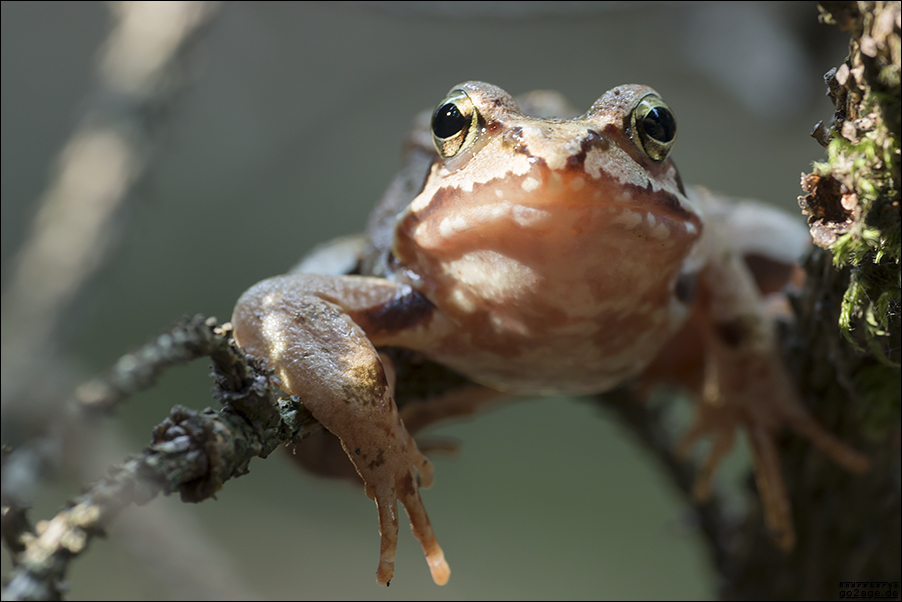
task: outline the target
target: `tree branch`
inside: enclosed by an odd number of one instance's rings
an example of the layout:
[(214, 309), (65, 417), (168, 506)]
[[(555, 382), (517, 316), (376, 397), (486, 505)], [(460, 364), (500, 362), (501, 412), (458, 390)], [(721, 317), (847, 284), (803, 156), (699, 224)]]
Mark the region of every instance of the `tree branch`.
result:
[[(207, 409), (200, 412), (177, 406), (171, 409), (170, 416), (154, 429), (151, 445), (141, 453), (110, 469), (109, 475), (69, 502), (66, 508), (49, 521), (39, 522), (33, 534), (22, 520), (5, 520), (7, 516), (22, 518), (22, 510), (4, 499), (3, 540), (21, 543), (13, 547), (15, 570), (3, 594), (4, 599), (58, 599), (69, 561), (84, 552), (92, 539), (101, 534), (123, 508), (133, 503), (144, 504), (160, 494), (179, 492), (183, 502), (198, 502), (213, 496), (228, 479), (246, 474), (251, 458), (265, 457), (282, 444), (302, 438), (319, 426), (296, 397), (285, 399), (264, 367), (236, 346), (228, 328), (217, 326), (215, 320), (198, 316), (177, 325), (137, 351), (120, 359), (108, 377), (80, 388), (68, 416), (110, 408), (130, 394), (152, 385), (155, 379), (166, 367), (202, 357), (211, 357), (214, 367), (215, 395), (223, 404), (222, 410)], [(3, 476), (18, 472), (17, 464), (28, 461), (30, 453), (17, 450), (4, 459)]]

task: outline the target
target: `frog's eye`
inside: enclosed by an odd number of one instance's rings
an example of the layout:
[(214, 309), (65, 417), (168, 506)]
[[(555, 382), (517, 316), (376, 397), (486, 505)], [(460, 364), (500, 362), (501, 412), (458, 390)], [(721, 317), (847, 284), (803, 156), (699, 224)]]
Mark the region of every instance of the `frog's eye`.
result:
[(433, 142), (438, 153), (445, 158), (450, 158), (460, 153), (462, 149), (469, 147), (475, 137), (478, 130), (479, 115), (472, 101), (464, 90), (455, 89), (438, 105), (432, 116), (431, 127)]
[(632, 112), (631, 121), (631, 134), (634, 142), (643, 153), (655, 162), (661, 162), (666, 158), (674, 143), (676, 135), (676, 121), (669, 107), (657, 96), (653, 94), (649, 94), (641, 99)]

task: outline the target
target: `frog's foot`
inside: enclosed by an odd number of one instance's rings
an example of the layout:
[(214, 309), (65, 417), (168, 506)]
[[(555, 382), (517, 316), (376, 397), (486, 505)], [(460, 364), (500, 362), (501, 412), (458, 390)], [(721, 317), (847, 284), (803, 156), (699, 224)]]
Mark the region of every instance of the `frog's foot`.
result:
[(401, 502), (409, 516), (412, 532), (421, 544), (434, 581), (438, 585), (444, 585), (449, 580), (450, 568), (436, 539), (431, 524), (419, 493), (420, 484), (427, 488), (433, 480), (432, 464), (418, 449), (411, 436), (405, 433), (402, 440), (391, 447), (396, 458), (382, 458), (377, 462), (364, 463), (354, 460), (367, 485), (366, 494), (377, 503), (381, 538), (380, 559), (377, 575), (378, 582), (383, 585), (389, 585), (394, 570), (398, 533), (397, 501)]
[(729, 240), (715, 236), (708, 241), (714, 251), (699, 277), (699, 299), (700, 325), (705, 349), (704, 374), (696, 423), (686, 435), (678, 451), (686, 452), (703, 434), (713, 436), (713, 446), (694, 487), (694, 493), (701, 499), (710, 494), (711, 478), (718, 463), (731, 445), (737, 428), (742, 427), (747, 432), (754, 459), (754, 471), (767, 526), (777, 545), (784, 549), (791, 549), (795, 542), (790, 502), (780, 463), (778, 437), (784, 427), (790, 427), (841, 466), (856, 474), (867, 469), (867, 458), (839, 440), (817, 423), (797, 395), (796, 388), (783, 364), (774, 325), (752, 277)]
[(795, 538), (791, 512), (778, 457), (774, 433), (767, 428), (745, 421), (736, 406), (721, 403), (715, 404), (703, 402), (699, 405), (695, 423), (686, 433), (676, 448), (676, 456), (681, 459), (686, 459), (695, 443), (702, 437), (709, 436), (713, 438), (712, 446), (693, 484), (692, 494), (697, 503), (703, 503), (710, 498), (713, 476), (721, 460), (732, 447), (737, 427), (744, 424), (749, 436), (754, 458), (754, 471), (767, 525), (773, 539), (781, 549), (788, 550), (794, 548)]
[(869, 462), (866, 456), (837, 438), (821, 426), (808, 412), (792, 391), (784, 390), (785, 395), (772, 398), (765, 404), (778, 418), (778, 425), (751, 418), (745, 422), (753, 455), (756, 484), (763, 504), (765, 520), (775, 542), (781, 549), (790, 550), (795, 547), (795, 538), (790, 501), (783, 478), (777, 444), (777, 436), (780, 426), (788, 426), (812, 443), (815, 447), (839, 466), (854, 474), (860, 474), (868, 470)]
[[(429, 459), (419, 451), (413, 438), (407, 433), (399, 416), (395, 411), (392, 420), (377, 420), (378, 436), (362, 427), (347, 429), (341, 436), (342, 444), (366, 485), (366, 495), (376, 502), (381, 536), (380, 559), (376, 578), (381, 585), (388, 585), (393, 575), (399, 529), (398, 524), (397, 501), (401, 502), (409, 516), (412, 533), (420, 542), (435, 583), (442, 586), (449, 580), (450, 568), (436, 539), (418, 488), (431, 486), (433, 479), (433, 466)], [(394, 405), (386, 389), (385, 397), (380, 405), (387, 404)]]
[(773, 539), (781, 549), (788, 550), (795, 546), (795, 537), (790, 507), (783, 479), (773, 433), (767, 429), (743, 420), (740, 412), (733, 405), (721, 403), (713, 404), (708, 400), (699, 405), (695, 423), (686, 433), (676, 448), (677, 458), (686, 459), (695, 443), (702, 437), (709, 436), (713, 439), (711, 448), (693, 483), (692, 494), (697, 503), (708, 501), (711, 493), (713, 476), (722, 459), (732, 447), (737, 427), (744, 423), (749, 436), (754, 458), (754, 471), (767, 525)]
[(754, 473), (768, 530), (779, 548), (789, 550), (795, 546), (795, 534), (789, 497), (782, 473), (777, 444), (778, 435), (784, 426), (788, 426), (809, 440), (816, 447), (840, 466), (853, 473), (867, 471), (868, 461), (866, 457), (835, 437), (818, 424), (796, 397), (782, 368), (775, 361), (767, 360), (754, 371), (757, 380), (744, 382), (738, 387), (728, 378), (717, 383), (707, 382), (702, 400), (698, 407), (696, 421), (683, 437), (676, 450), (678, 457), (685, 458), (696, 442), (704, 436), (713, 437), (713, 445), (693, 485), (693, 495), (698, 502), (705, 501), (710, 495), (712, 477), (720, 461), (732, 446), (736, 429), (742, 427), (747, 432), (754, 460)]
[(367, 495), (375, 500), (378, 509), (381, 539), (380, 560), (377, 575), (378, 583), (388, 586), (393, 575), (399, 527), (396, 502), (400, 501), (409, 516), (412, 532), (421, 544), (434, 581), (438, 585), (446, 584), (450, 575), (450, 569), (443, 552), (436, 539), (431, 524), (420, 496), (413, 469), (391, 481), (382, 483), (375, 487), (367, 487)]

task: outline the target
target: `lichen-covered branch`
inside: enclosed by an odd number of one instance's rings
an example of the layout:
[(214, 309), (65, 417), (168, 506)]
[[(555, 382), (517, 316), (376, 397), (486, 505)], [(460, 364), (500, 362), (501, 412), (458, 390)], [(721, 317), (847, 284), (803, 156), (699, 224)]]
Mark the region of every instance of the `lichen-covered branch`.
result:
[[(223, 404), (222, 409), (192, 410), (176, 406), (167, 418), (153, 430), (152, 444), (141, 453), (110, 469), (110, 474), (76, 498), (51, 520), (39, 522), (31, 534), (21, 510), (4, 498), (4, 541), (19, 542), (10, 547), (16, 569), (3, 592), (3, 599), (58, 599), (69, 561), (83, 553), (93, 537), (100, 535), (126, 505), (146, 503), (157, 495), (178, 492), (183, 501), (198, 502), (213, 496), (228, 479), (245, 474), (251, 458), (265, 457), (282, 444), (302, 437), (317, 425), (298, 399), (284, 398), (265, 367), (235, 346), (228, 327), (219, 327), (214, 320), (199, 316), (182, 322), (133, 354), (123, 357), (106, 379), (97, 380), (82, 388), (72, 406), (72, 413), (109, 407), (126, 396), (152, 384), (155, 376), (168, 366), (206, 356), (213, 360), (216, 395)], [(15, 463), (24, 459), (15, 452), (4, 458), (4, 475), (16, 470)]]
[(899, 438), (900, 434), (900, 217), (900, 2), (834, 2), (822, 4), (825, 18), (852, 34), (849, 59), (827, 77), (837, 114), (827, 134), (829, 158), (802, 180), (808, 196), (799, 198), (818, 246), (806, 263), (808, 278), (800, 296), (792, 301), (797, 318), (786, 338), (786, 353), (804, 399), (821, 422), (871, 456), (871, 470), (856, 477), (839, 469), (795, 437), (786, 437), (781, 458), (795, 517), (799, 545), (791, 554), (780, 554), (770, 546), (757, 511), (744, 520), (738, 546), (727, 562), (722, 596), (728, 599), (826, 599), (840, 596), (839, 581), (900, 583), (902, 541)]
[(902, 336), (900, 332), (900, 279), (899, 264), (902, 257), (902, 229), (900, 225), (900, 116), (902, 109), (899, 92), (900, 71), (899, 2), (824, 2), (822, 17), (853, 35), (847, 61), (828, 73), (826, 79), (835, 110), (833, 122), (820, 138), (828, 152), (828, 160), (814, 164), (813, 173), (803, 176), (802, 185), (808, 194), (799, 201), (809, 220), (814, 243), (831, 251), (835, 267), (849, 269), (840, 317), (843, 333), (855, 347), (868, 346), (873, 354), (887, 363), (898, 367), (902, 358)]

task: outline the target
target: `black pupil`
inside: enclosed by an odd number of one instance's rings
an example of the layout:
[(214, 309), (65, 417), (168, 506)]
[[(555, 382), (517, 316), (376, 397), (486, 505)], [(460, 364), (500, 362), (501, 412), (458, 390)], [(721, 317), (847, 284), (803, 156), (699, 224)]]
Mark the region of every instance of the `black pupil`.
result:
[(443, 139), (453, 136), (463, 130), (467, 123), (467, 121), (454, 103), (446, 103), (437, 109), (433, 117), (432, 126), (433, 132), (436, 137)]
[(676, 128), (675, 120), (669, 110), (659, 107), (655, 107), (650, 110), (641, 122), (641, 126), (645, 134), (649, 137), (659, 142), (664, 143), (670, 142), (674, 139)]

